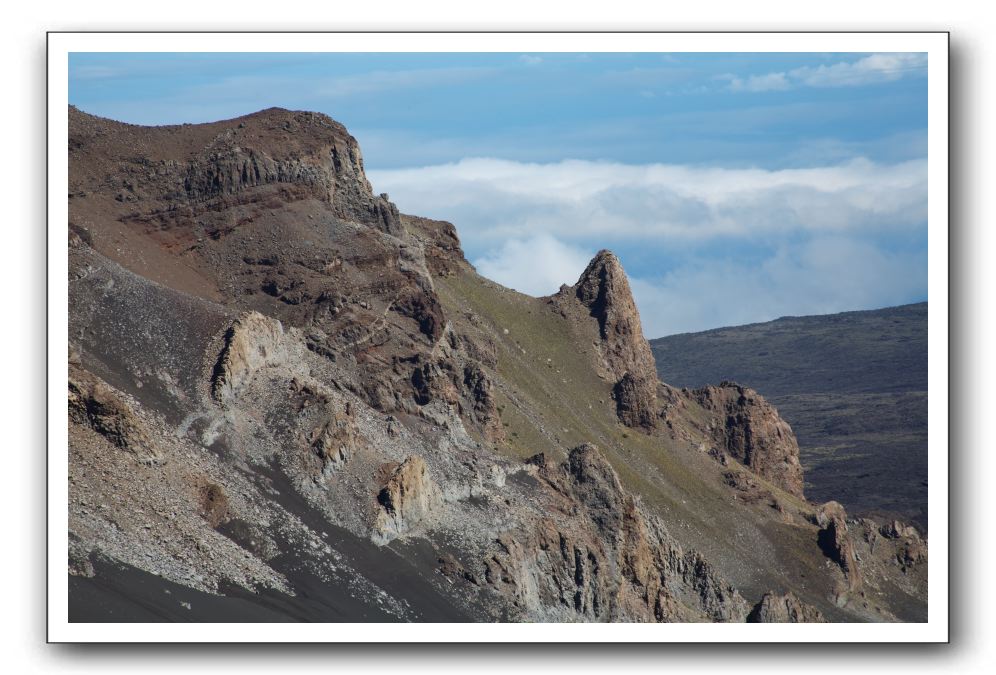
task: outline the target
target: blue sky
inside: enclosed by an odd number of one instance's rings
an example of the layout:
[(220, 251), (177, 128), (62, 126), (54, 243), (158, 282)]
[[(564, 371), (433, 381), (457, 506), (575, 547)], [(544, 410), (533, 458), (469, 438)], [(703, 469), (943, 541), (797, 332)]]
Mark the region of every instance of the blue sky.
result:
[(525, 292), (542, 295), (576, 279), (588, 257), (602, 247), (616, 250), (628, 270), (648, 337), (801, 314), (872, 308), (926, 299), (926, 198), (927, 78), (923, 54), (151, 54), (73, 54), (70, 58), (70, 102), (91, 113), (140, 124), (214, 121), (272, 106), (323, 111), (346, 125), (359, 141), (375, 191), (387, 191), (403, 211), (450, 220), (456, 224), (469, 257), (485, 275)]

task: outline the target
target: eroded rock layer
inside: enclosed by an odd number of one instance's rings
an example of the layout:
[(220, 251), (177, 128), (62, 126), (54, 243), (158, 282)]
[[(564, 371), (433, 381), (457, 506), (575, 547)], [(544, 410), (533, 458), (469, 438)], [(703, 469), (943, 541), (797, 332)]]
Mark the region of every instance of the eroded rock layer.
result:
[(625, 274), (616, 255), (601, 251), (574, 285), (547, 299), (519, 295), (479, 276), (464, 258), (454, 225), (400, 213), (368, 183), (356, 139), (325, 115), (274, 109), (219, 123), (148, 128), (122, 124), (69, 110), (70, 198), (69, 538), (70, 614), (80, 620), (151, 620), (464, 621), (811, 621), (921, 620), (925, 615), (927, 541), (906, 524), (849, 519), (843, 509), (806, 503), (795, 437), (773, 408), (748, 388), (727, 384), (691, 392), (659, 383)]
[(715, 442), (724, 450), (753, 471), (791, 494), (802, 497), (804, 484), (802, 467), (799, 461), (799, 447), (791, 428), (765, 399), (751, 389), (734, 383), (725, 382), (717, 386), (711, 386), (693, 391), (693, 395), (697, 402), (713, 414), (709, 429)]

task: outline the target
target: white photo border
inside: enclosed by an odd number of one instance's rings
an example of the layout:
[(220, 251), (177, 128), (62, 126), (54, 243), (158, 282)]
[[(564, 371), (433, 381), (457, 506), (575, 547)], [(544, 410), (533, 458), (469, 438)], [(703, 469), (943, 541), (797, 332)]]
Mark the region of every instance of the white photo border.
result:
[[(48, 421), (47, 606), (49, 642), (307, 643), (312, 642), (367, 643), (506, 642), (593, 643), (631, 642), (818, 643), (901, 643), (949, 641), (949, 251), (949, 95), (948, 32), (460, 32), (52, 32), (48, 34), (48, 254)], [(220, 623), (69, 623), (68, 618), (68, 413), (65, 401), (68, 337), (68, 137), (68, 59), (71, 52), (187, 52), (879, 52), (924, 52), (928, 54), (928, 495), (931, 552), (928, 593), (928, 622), (908, 624), (510, 624), (417, 623), (407, 624), (336, 623), (331, 634), (326, 624)]]

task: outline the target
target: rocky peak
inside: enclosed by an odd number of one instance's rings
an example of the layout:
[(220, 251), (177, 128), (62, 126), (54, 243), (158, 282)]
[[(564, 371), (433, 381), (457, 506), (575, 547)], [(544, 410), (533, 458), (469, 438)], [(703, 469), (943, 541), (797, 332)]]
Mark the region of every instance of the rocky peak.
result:
[(620, 421), (625, 425), (651, 431), (657, 427), (660, 413), (657, 398), (657, 380), (655, 363), (650, 347), (643, 334), (640, 319), (625, 272), (618, 258), (611, 251), (601, 250), (591, 261), (575, 285), (562, 287), (555, 298), (566, 316), (566, 306), (578, 301), (586, 315), (596, 319), (598, 326), (598, 366), (601, 372), (615, 383), (613, 393)]
[(570, 289), (574, 295), (598, 322), (602, 344), (602, 355), (606, 369), (618, 379), (630, 371), (636, 376), (646, 376), (655, 374), (655, 363), (648, 343), (643, 334), (640, 319), (624, 269), (615, 254), (607, 250), (601, 250), (591, 261), (575, 285)]
[(375, 195), (365, 174), (362, 155), (357, 140), (340, 124), (323, 114), (269, 109), (243, 119), (217, 136), (211, 144), (187, 166), (183, 186), (187, 196), (196, 199), (235, 194), (245, 189), (268, 184), (291, 184), (330, 204), (336, 215), (343, 219), (376, 226), (394, 235), (400, 235), (402, 231), (398, 209), (385, 195)]
[[(398, 237), (404, 232), (396, 206), (384, 195), (375, 195), (366, 177), (358, 141), (341, 124), (324, 114), (271, 108), (238, 118), (208, 124), (143, 127), (100, 118), (73, 108), (69, 109), (70, 159), (88, 167), (75, 175), (90, 174), (73, 188), (83, 194), (111, 184), (117, 189), (116, 201), (129, 204), (129, 217), (164, 222), (159, 225), (171, 225), (175, 215), (161, 203), (188, 202), (193, 208), (208, 205), (249, 203), (273, 198), (276, 187), (283, 202), (312, 197), (327, 203), (338, 218), (373, 226)], [(112, 147), (103, 141), (109, 135), (126, 141)]]

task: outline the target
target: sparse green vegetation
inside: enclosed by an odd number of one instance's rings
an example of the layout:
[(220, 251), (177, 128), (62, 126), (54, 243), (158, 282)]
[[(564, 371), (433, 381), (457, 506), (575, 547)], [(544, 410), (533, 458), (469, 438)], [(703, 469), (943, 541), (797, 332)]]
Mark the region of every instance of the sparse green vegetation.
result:
[[(584, 442), (593, 442), (603, 451), (627, 488), (640, 496), (644, 504), (661, 515), (685, 541), (715, 559), (756, 559), (756, 565), (770, 570), (759, 577), (755, 569), (736, 580), (751, 592), (763, 593), (763, 586), (788, 585), (777, 570), (801, 568), (816, 575), (825, 558), (809, 540), (815, 536), (809, 529), (770, 521), (768, 504), (746, 505), (735, 500), (729, 489), (718, 480), (714, 461), (685, 442), (625, 429), (618, 424), (610, 384), (597, 376), (591, 344), (594, 335), (581, 335), (545, 301), (500, 288), (470, 272), (439, 279), (437, 290), (449, 316), (465, 317), (469, 311), (478, 317), (474, 324), (498, 345), (498, 372), (502, 383), (498, 395), (508, 440), (498, 449), (510, 457), (525, 458), (541, 452), (560, 461), (568, 449)], [(784, 506), (806, 513), (812, 506), (758, 479)], [(704, 424), (710, 415), (692, 403), (682, 412), (695, 423)], [(542, 365), (556, 365), (562, 375), (550, 378)], [(744, 508), (757, 509), (759, 519), (745, 520)], [(769, 521), (764, 535), (757, 529), (759, 521)], [(730, 532), (749, 532), (749, 536), (731, 537)], [(766, 543), (760, 549), (756, 542), (760, 535)], [(786, 564), (771, 564), (775, 559), (784, 559)]]

